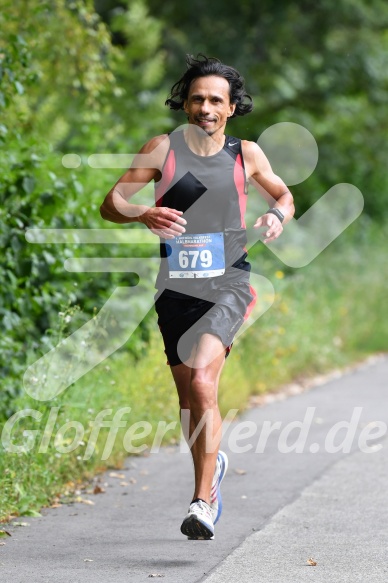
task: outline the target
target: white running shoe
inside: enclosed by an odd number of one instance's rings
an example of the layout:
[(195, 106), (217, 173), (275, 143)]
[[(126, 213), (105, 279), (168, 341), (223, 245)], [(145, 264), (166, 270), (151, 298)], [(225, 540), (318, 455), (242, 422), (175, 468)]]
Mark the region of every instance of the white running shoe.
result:
[(190, 503), (189, 510), (181, 526), (181, 532), (190, 539), (200, 540), (199, 539), (209, 540), (214, 538), (214, 528), (210, 506), (205, 502), (201, 500)]
[(222, 510), (222, 499), (220, 490), (220, 486), (228, 467), (228, 460), (227, 456), (224, 452), (220, 451), (218, 453), (215, 471), (212, 484), (210, 496), (210, 505), (213, 523), (214, 525), (219, 520)]

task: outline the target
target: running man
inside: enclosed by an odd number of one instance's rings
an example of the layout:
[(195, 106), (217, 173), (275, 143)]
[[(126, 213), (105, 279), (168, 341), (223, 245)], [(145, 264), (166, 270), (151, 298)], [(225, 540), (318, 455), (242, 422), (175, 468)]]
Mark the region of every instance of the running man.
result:
[[(244, 80), (237, 70), (203, 54), (197, 59), (187, 56), (187, 71), (173, 87), (166, 103), (171, 109), (185, 111), (188, 123), (173, 132), (153, 138), (144, 145), (130, 168), (111, 189), (101, 206), (101, 217), (116, 223), (141, 222), (160, 238), (161, 261), (156, 283), (155, 307), (168, 361), (178, 392), (182, 425), (187, 427), (186, 440), (195, 434), (191, 447), (195, 479), (193, 498), (180, 531), (191, 539), (211, 539), (222, 509), (220, 485), (227, 468), (227, 455), (219, 450), (222, 422), (217, 402), (217, 394), (221, 372), (235, 335), (255, 303), (255, 293), (249, 283), (250, 264), (247, 260), (245, 214), (249, 182), (253, 185), (268, 202), (269, 210), (257, 219), (253, 227), (265, 229), (264, 242), (268, 243), (277, 238), (294, 213), (293, 197), (284, 182), (274, 174), (265, 155), (256, 143), (229, 136), (225, 133), (227, 121), (231, 118), (247, 114), (253, 109), (252, 100), (245, 90)], [(155, 184), (155, 207), (130, 203), (130, 198), (152, 180)]]

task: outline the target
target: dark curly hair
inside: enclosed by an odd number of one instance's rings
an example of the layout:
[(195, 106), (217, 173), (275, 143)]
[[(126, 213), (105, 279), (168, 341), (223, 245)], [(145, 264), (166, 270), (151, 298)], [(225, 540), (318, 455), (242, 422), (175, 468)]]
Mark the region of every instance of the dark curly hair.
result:
[[(186, 62), (188, 69), (180, 79), (172, 86), (170, 95), (164, 104), (175, 110), (182, 110), (184, 107), (184, 101), (187, 100), (190, 86), (193, 80), (202, 77), (214, 75), (223, 77), (228, 81), (230, 88), (230, 102), (236, 106), (234, 113), (231, 117), (241, 116), (251, 112), (253, 108), (252, 98), (245, 92), (244, 79), (237, 70), (230, 66), (223, 64), (219, 59), (212, 57), (207, 58), (204, 54), (199, 54), (197, 60), (191, 55), (186, 55)], [(249, 101), (244, 103), (245, 99)]]

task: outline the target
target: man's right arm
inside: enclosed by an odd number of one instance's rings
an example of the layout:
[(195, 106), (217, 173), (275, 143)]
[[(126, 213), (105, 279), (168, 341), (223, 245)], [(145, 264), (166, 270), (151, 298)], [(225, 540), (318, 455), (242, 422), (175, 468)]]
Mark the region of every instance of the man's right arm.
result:
[(152, 139), (144, 145), (134, 160), (131, 167), (116, 183), (106, 196), (100, 208), (100, 213), (103, 219), (120, 224), (136, 222), (141, 222), (157, 235), (167, 239), (178, 235), (185, 231), (182, 225), (186, 224), (185, 220), (181, 218), (182, 212), (168, 207), (152, 207), (129, 203), (130, 198), (139, 191), (152, 180), (159, 180), (161, 176), (161, 171), (169, 146), (169, 139), (165, 134)]

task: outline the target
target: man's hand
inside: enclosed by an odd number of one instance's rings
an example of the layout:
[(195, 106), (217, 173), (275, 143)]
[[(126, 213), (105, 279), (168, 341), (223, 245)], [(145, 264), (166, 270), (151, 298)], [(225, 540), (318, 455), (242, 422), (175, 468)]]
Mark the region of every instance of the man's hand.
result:
[(283, 230), (282, 224), (278, 217), (271, 213), (263, 215), (257, 219), (256, 223), (254, 224), (254, 228), (266, 227), (267, 229), (264, 234), (266, 238), (262, 241), (265, 243), (272, 241), (279, 237)]
[(184, 212), (166, 207), (152, 207), (139, 217), (139, 221), (147, 226), (153, 233), (162, 238), (171, 239), (184, 233), (185, 229), (183, 225), (187, 225), (187, 221), (181, 216)]

